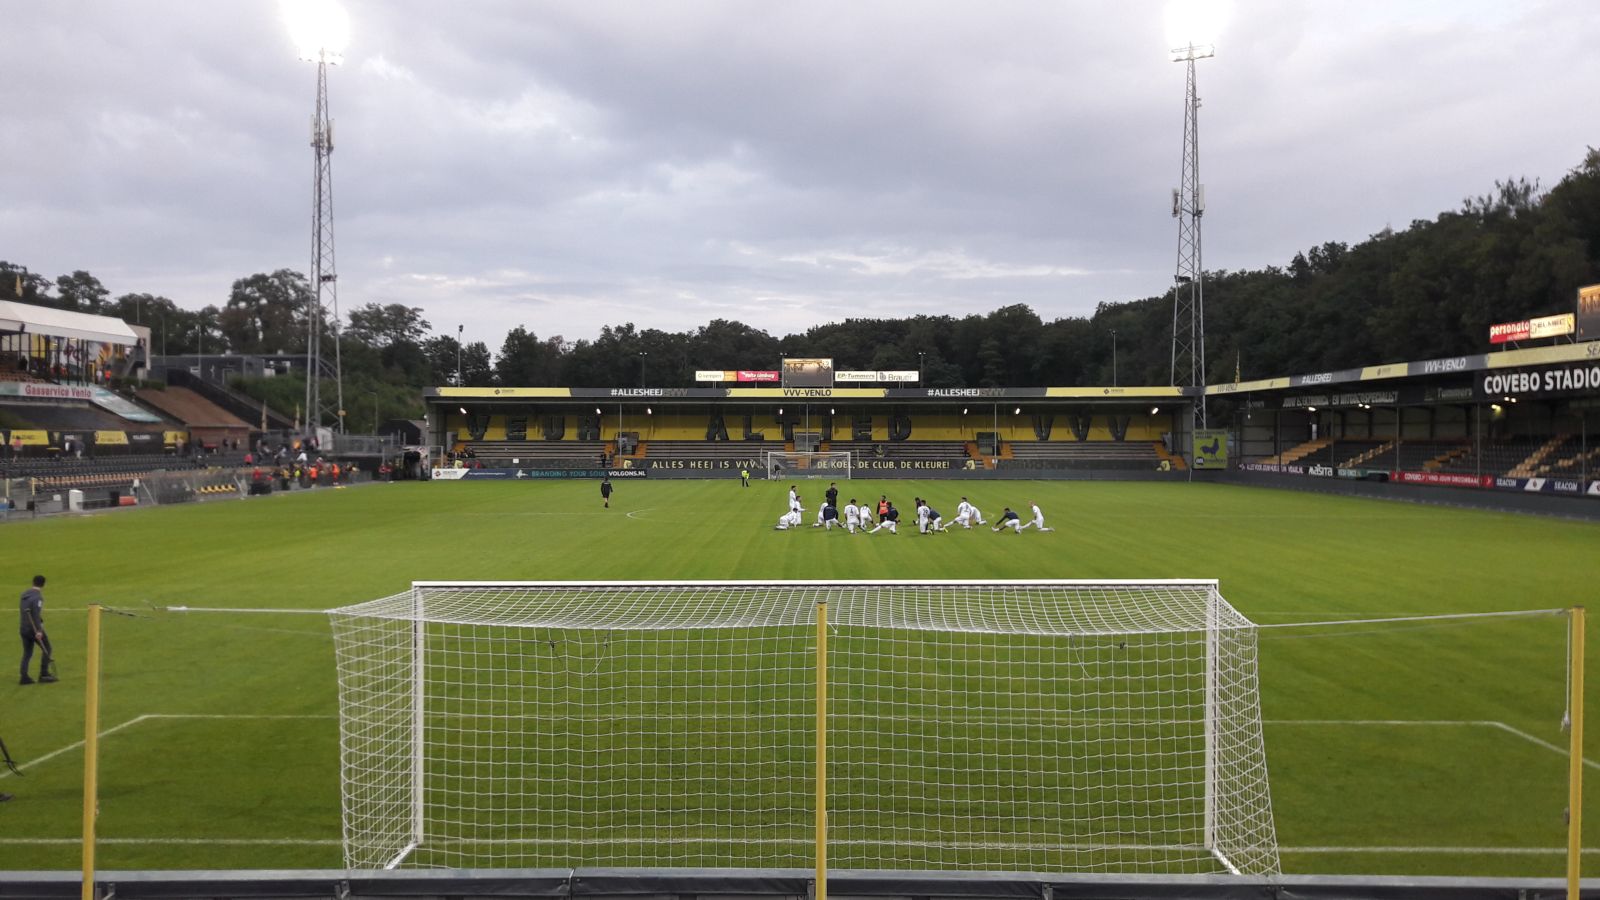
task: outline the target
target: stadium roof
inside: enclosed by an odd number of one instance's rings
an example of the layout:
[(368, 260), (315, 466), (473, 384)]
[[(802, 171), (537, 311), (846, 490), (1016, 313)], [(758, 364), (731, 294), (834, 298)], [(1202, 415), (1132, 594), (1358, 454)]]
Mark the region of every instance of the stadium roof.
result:
[(0, 333), (28, 333), (64, 338), (127, 345), (137, 344), (138, 337), (129, 325), (117, 318), (61, 310), (9, 301), (0, 301)]

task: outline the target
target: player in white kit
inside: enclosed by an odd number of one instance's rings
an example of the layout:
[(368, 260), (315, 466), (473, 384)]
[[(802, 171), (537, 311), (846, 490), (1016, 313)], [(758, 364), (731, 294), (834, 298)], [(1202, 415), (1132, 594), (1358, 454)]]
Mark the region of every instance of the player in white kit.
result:
[(953, 524), (958, 524), (969, 531), (974, 521), (980, 525), (986, 524), (977, 508), (970, 503), (966, 497), (962, 497)]
[(1045, 526), (1042, 512), (1037, 504), (1029, 500), (1032, 514), (1032, 520), (1024, 524), (1018, 529), (1018, 533), (1032, 526), (1041, 532), (1053, 532), (1054, 528), (1049, 528)]
[(799, 495), (791, 488), (789, 506), (789, 511), (780, 517), (775, 527), (778, 530), (786, 530), (799, 526), (802, 521), (801, 516), (803, 509)]

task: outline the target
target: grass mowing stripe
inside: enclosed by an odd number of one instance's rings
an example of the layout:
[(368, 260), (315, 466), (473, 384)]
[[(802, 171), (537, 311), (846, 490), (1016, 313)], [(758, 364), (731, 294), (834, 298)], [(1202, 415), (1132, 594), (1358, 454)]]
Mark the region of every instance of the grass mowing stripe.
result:
[[(1364, 720), (1306, 719), (1300, 720), (1266, 719), (1264, 725), (1356, 726), (1468, 726), (1491, 727), (1501, 730), (1541, 747), (1551, 750), (1564, 757), (1570, 756), (1569, 749), (1544, 740), (1506, 723), (1492, 720)], [(1582, 761), (1586, 767), (1600, 769), (1600, 763), (1585, 757)]]

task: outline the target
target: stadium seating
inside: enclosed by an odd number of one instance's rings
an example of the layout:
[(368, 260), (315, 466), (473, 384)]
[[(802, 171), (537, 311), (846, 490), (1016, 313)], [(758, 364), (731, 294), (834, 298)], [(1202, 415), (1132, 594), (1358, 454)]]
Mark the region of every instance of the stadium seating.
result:
[(653, 440), (640, 443), (638, 456), (649, 458), (660, 458), (706, 460), (743, 460), (764, 458), (766, 452), (784, 450), (784, 444), (776, 441), (709, 441)]
[(0, 477), (48, 480), (53, 486), (68, 487), (79, 485), (65, 482), (80, 480), (99, 482), (105, 480), (104, 476), (125, 477), (129, 480), (138, 475), (163, 470), (205, 468), (205, 461), (158, 454), (138, 454), (94, 459), (64, 459), (28, 458), (0, 461)]
[(1329, 446), (1326, 458), (1332, 460), (1332, 465), (1351, 468), (1365, 466), (1375, 468), (1382, 467), (1381, 458), (1384, 451), (1393, 449), (1393, 442), (1385, 439), (1361, 439), (1337, 438)]
[(871, 442), (835, 440), (823, 444), (819, 449), (835, 452), (849, 451), (854, 461), (875, 459), (924, 461), (943, 460), (965, 460), (969, 458), (965, 441), (875, 441)]
[(1561, 435), (1542, 447), (1538, 459), (1526, 467), (1530, 477), (1537, 476), (1585, 476), (1593, 477), (1600, 472), (1600, 438), (1593, 436)]
[(600, 455), (608, 450), (609, 445), (602, 441), (509, 441), (480, 441), (464, 442), (463, 447), (482, 465), (488, 467), (502, 467), (515, 465), (537, 468), (561, 468), (592, 467), (598, 465)]
[(1004, 448), (1007, 452), (997, 463), (997, 468), (1037, 468), (1058, 466), (1062, 468), (1155, 469), (1163, 457), (1159, 443), (1140, 441), (1096, 441), (1052, 442), (1007, 442)]

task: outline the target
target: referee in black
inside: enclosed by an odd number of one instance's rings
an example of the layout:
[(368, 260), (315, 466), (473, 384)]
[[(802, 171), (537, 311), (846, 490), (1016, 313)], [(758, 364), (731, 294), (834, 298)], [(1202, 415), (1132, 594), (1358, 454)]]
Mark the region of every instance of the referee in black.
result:
[(613, 486), (609, 479), (609, 475), (605, 475), (600, 485), (600, 490), (605, 508), (609, 508), (609, 500), (613, 491)]

